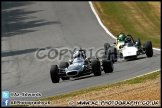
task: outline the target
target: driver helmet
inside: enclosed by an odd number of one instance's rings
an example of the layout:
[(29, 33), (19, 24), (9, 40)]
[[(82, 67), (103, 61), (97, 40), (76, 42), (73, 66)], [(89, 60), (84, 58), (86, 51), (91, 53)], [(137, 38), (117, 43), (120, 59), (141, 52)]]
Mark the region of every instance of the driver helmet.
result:
[(73, 55), (73, 57), (74, 59), (80, 57), (81, 55), (79, 51), (76, 51)]
[(124, 34), (119, 34), (119, 38), (118, 36), (119, 41), (124, 41), (124, 36), (125, 38)]
[(131, 42), (131, 39), (129, 38), (125, 38), (125, 43), (127, 43)]

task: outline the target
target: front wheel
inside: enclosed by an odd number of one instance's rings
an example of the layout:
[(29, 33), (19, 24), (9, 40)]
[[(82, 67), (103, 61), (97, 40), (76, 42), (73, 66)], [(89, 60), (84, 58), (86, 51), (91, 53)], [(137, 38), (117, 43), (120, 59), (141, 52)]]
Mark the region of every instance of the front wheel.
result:
[(108, 60), (102, 60), (103, 69), (105, 73), (109, 73), (113, 72), (114, 68), (112, 61)]
[(52, 65), (51, 68), (50, 73), (51, 79), (53, 83), (58, 83), (60, 79), (59, 73), (58, 75), (59, 70), (57, 65)]
[(62, 62), (59, 64), (59, 68), (67, 68), (69, 66), (68, 62)]
[[(62, 69), (68, 68), (69, 65), (68, 62), (62, 62), (59, 64), (59, 68)], [(62, 80), (69, 80), (71, 78), (67, 76), (64, 77), (61, 77)]]
[(147, 57), (152, 57), (153, 56), (153, 52), (152, 45), (151, 41), (146, 41), (145, 44), (145, 50)]
[(92, 73), (93, 71), (94, 75), (95, 76), (100, 76), (101, 74), (101, 70), (100, 63), (98, 59), (95, 59), (91, 60)]

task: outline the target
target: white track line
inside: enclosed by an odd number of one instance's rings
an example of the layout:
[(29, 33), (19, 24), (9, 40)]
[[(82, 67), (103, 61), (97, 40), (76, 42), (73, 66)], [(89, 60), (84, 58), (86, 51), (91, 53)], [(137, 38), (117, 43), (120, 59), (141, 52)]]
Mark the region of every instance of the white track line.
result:
[(161, 51), (161, 49), (155, 48), (152, 49), (156, 50)]
[[(95, 10), (91, 1), (89, 1), (90, 6), (92, 10), (98, 21), (101, 26), (106, 32), (106, 33), (112, 37), (112, 38), (116, 39), (116, 37), (112, 34), (110, 32), (103, 24), (101, 20)], [(152, 49), (156, 50), (161, 51), (161, 49), (155, 48)]]
[[(134, 77), (124, 80), (118, 82), (121, 82), (126, 81), (132, 79), (146, 75), (159, 71), (161, 71), (161, 69), (156, 70), (145, 74), (144, 74)], [(116, 81), (115, 83), (117, 83)]]

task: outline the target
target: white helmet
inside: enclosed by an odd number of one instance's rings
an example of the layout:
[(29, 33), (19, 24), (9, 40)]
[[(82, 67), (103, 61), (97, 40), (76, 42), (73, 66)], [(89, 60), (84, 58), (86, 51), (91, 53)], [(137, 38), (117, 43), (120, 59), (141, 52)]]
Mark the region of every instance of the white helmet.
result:
[(77, 58), (81, 56), (80, 52), (78, 51), (77, 51), (73, 54), (73, 58)]

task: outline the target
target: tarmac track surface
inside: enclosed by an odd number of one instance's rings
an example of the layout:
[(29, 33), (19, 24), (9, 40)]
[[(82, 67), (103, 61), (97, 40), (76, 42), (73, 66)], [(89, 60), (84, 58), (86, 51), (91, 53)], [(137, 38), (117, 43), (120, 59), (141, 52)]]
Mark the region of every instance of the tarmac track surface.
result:
[[(104, 43), (113, 43), (115, 40), (107, 34), (99, 24), (93, 12), (92, 11), (88, 2), (2, 2), (2, 14), (1, 24), (2, 29), (1, 38), (2, 45), (1, 56), (2, 60), (1, 61), (2, 69), (1, 73), (2, 77), (2, 90), (7, 90), (11, 92), (16, 92), (20, 93), (25, 92), (34, 93), (38, 92), (42, 93), (42, 97), (51, 96), (78, 90), (99, 85), (112, 83), (118, 81), (124, 80), (133, 77), (150, 72), (155, 70), (160, 69), (160, 51), (154, 50), (154, 54), (152, 58), (146, 58), (146, 55), (139, 56), (137, 60), (125, 62), (121, 61), (114, 64), (114, 73), (105, 74), (104, 71), (101, 76), (94, 77), (93, 75), (86, 76), (79, 78), (71, 79), (67, 81), (60, 81), (60, 83), (54, 84), (51, 82), (50, 75), (50, 69), (51, 65), (60, 63), (57, 61), (51, 61), (47, 60), (39, 61), (35, 58), (35, 51), (40, 48), (56, 48), (67, 47), (72, 48), (78, 46), (87, 48), (94, 47), (96, 48), (103, 47)], [(9, 99), (30, 100), (35, 100), (41, 97), (20, 97), (18, 98), (12, 97)], [(67, 57), (63, 60), (67, 61), (69, 59)]]

